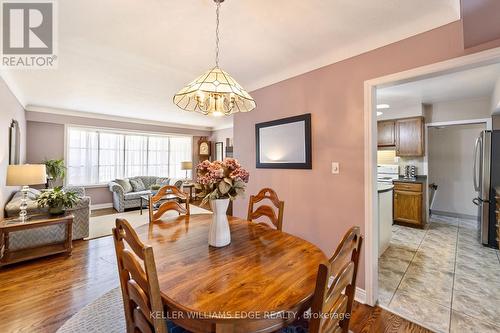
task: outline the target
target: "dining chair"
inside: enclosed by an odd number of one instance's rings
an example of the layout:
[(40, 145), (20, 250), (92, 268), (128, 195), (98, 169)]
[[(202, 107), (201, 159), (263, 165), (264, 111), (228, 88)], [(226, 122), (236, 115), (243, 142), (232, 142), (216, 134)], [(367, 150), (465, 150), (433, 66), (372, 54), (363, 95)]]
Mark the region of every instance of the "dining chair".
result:
[[(251, 195), (249, 200), (247, 220), (252, 221), (259, 218), (263, 216), (269, 218), (270, 222), (275, 226), (277, 230), (282, 230), (282, 226), (284, 207), (284, 201), (280, 201), (275, 191), (269, 188), (261, 189), (257, 195)], [(273, 204), (274, 208), (268, 205), (261, 205), (254, 210), (254, 205), (260, 202), (267, 199)], [(276, 215), (275, 209), (279, 210)]]
[(341, 332), (345, 333), (349, 332), (349, 324), (355, 292), (356, 279), (360, 254), (363, 238), (360, 233), (360, 227), (351, 227), (344, 236), (333, 255), (327, 264), (321, 264), (319, 267), (314, 295), (311, 308), (312, 317), (309, 324), (310, 332), (314, 333), (327, 332)]
[[(189, 203), (190, 199), (188, 195), (180, 190), (177, 186), (166, 185), (159, 189), (155, 195), (150, 197), (148, 204), (149, 214), (149, 223), (154, 222), (160, 220), (162, 215), (171, 210), (176, 211), (180, 214), (190, 215), (190, 207)], [(159, 206), (157, 210), (155, 210), (156, 203), (163, 201)], [(177, 201), (184, 201), (185, 207)], [(168, 196), (170, 196), (166, 202), (165, 199)]]
[[(130, 224), (124, 219), (117, 219), (115, 228), (113, 228), (113, 235), (117, 260), (119, 277), (124, 305), (127, 333), (167, 333), (175, 331), (173, 330), (184, 332), (182, 328), (163, 318), (164, 309), (161, 297), (153, 251), (152, 247), (143, 244)], [(157, 314), (153, 316), (150, 314)]]

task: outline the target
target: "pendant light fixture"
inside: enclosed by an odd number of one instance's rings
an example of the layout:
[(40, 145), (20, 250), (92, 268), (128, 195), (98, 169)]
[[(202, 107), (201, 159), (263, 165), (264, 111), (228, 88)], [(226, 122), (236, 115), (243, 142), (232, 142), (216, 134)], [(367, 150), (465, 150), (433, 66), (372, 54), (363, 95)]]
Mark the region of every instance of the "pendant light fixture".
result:
[(219, 68), (219, 15), (221, 3), (225, 0), (213, 0), (216, 4), (216, 40), (215, 67), (200, 76), (179, 91), (173, 98), (174, 103), (180, 108), (187, 111), (193, 111), (208, 115), (220, 116), (225, 115), (230, 115), (237, 112), (247, 112), (252, 110), (256, 107), (256, 103), (250, 95), (226, 72)]

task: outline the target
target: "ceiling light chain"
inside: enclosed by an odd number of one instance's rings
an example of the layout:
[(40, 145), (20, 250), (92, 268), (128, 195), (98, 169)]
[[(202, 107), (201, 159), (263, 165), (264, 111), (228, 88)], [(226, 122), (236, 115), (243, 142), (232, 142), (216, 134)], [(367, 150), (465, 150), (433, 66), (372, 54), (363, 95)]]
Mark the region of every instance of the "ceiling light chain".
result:
[(219, 44), (220, 40), (219, 35), (220, 13), (220, 9), (221, 3), (220, 1), (217, 1), (216, 8), (216, 54), (215, 61), (216, 67), (219, 67)]

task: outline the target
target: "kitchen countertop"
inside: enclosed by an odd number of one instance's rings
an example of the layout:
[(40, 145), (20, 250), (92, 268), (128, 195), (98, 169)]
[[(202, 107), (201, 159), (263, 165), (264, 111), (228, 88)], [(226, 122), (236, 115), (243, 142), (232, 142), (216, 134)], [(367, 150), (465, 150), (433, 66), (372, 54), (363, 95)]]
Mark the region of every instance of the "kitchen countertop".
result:
[(413, 179), (405, 179), (404, 176), (400, 176), (398, 180), (394, 180), (393, 182), (397, 182), (412, 183), (425, 183), (427, 180), (427, 176), (425, 175), (420, 175)]

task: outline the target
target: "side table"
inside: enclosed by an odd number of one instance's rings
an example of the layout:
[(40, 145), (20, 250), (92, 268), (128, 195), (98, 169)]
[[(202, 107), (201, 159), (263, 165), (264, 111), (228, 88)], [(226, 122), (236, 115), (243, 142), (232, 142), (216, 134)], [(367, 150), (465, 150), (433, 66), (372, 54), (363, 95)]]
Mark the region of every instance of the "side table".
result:
[[(45, 214), (33, 215), (25, 222), (18, 221), (16, 217), (0, 221), (0, 254), (2, 254), (0, 258), (0, 267), (6, 265), (60, 253), (66, 253), (71, 256), (72, 250), (72, 241), (73, 215), (70, 214), (58, 216), (52, 216)], [(61, 243), (49, 244), (26, 249), (14, 250), (9, 250), (9, 233), (14, 232), (44, 227), (59, 224), (66, 224), (66, 237)]]

